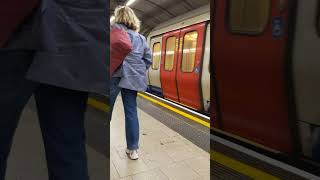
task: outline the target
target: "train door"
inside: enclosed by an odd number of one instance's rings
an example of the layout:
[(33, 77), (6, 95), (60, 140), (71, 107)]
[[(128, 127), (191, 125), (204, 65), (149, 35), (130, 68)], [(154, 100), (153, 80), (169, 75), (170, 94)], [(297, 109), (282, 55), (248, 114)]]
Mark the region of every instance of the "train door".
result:
[(149, 90), (156, 94), (161, 96), (162, 95), (160, 77), (160, 67), (162, 43), (162, 37), (154, 37), (156, 38), (152, 38), (150, 42), (150, 47), (152, 50), (152, 64), (148, 72), (149, 82)]
[(296, 28), (293, 51), (293, 77), (295, 88), (296, 106), (299, 123), (303, 154), (308, 157), (312, 156), (312, 144), (315, 144), (317, 130), (320, 134), (320, 113), (319, 109), (320, 105), (320, 55), (319, 51), (320, 43), (320, 1), (316, 0), (309, 0), (307, 1), (299, 1), (297, 11)]
[(215, 68), (219, 110), (219, 118), (214, 125), (218, 128), (269, 148), (284, 152), (290, 152), (292, 148), (292, 140), (291, 131), (289, 127), (287, 90), (285, 86), (285, 58), (288, 24), (288, 1), (284, 0), (261, 0), (257, 1), (249, 0), (228, 0), (215, 2), (215, 23), (213, 31), (214, 35), (213, 45), (214, 49), (213, 59)]
[(162, 58), (160, 66), (160, 73), (161, 85), (164, 97), (174, 101), (179, 102), (179, 98), (178, 95), (176, 78), (177, 70), (177, 64), (178, 52), (179, 44), (180, 30), (176, 31), (175, 31), (164, 34), (162, 40)]
[(179, 98), (180, 103), (190, 107), (198, 110), (202, 110), (203, 108), (201, 93), (201, 72), (203, 55), (203, 51), (206, 23), (201, 23), (182, 29), (180, 33), (180, 40), (177, 71), (177, 86)]
[(205, 112), (209, 112), (210, 104), (210, 63), (210, 25), (209, 23), (206, 29), (206, 34), (204, 46), (204, 50), (203, 63), (202, 70), (201, 85), (203, 101), (203, 104)]

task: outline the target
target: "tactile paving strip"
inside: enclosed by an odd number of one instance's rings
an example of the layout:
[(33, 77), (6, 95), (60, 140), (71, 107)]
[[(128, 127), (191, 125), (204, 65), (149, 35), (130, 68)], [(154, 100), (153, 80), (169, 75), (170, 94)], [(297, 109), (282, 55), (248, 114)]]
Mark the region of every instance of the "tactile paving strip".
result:
[(211, 169), (211, 179), (216, 180), (252, 180), (252, 179), (248, 177), (234, 171), (233, 170), (223, 166), (218, 163), (217, 163), (214, 161), (210, 161)]

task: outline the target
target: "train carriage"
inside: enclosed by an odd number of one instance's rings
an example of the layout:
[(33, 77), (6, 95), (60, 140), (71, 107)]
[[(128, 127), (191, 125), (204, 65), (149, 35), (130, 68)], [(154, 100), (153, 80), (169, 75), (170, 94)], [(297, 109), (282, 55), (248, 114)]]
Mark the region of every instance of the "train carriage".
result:
[(213, 126), (215, 133), (223, 134), (266, 150), (286, 156), (291, 159), (312, 160), (316, 153), (311, 151), (316, 143), (320, 125), (320, 83), (320, 54), (318, 50), (320, 46), (319, 25), (319, 11), (320, 1), (316, 0), (301, 1), (295, 0), (261, 0), (257, 1), (245, 0), (229, 0), (225, 1), (213, 1), (214, 26), (212, 32), (213, 60), (215, 75), (213, 82), (215, 92), (212, 96), (218, 99), (213, 106), (212, 113), (217, 114), (217, 118)]
[(210, 101), (210, 74), (209, 70), (210, 52), (210, 7), (208, 5), (167, 22), (156, 27), (148, 36), (148, 41), (153, 53), (153, 63), (148, 73), (149, 92), (153, 93), (180, 104), (204, 113), (209, 113)]

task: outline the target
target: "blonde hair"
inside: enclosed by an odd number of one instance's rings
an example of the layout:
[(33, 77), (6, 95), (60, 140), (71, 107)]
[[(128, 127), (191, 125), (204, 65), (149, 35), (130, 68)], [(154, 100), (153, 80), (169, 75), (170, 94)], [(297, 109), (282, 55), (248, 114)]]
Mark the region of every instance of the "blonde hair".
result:
[(141, 31), (140, 30), (140, 21), (137, 17), (134, 12), (130, 7), (126, 6), (117, 6), (114, 13), (114, 23), (123, 24), (128, 28), (133, 30), (137, 32)]

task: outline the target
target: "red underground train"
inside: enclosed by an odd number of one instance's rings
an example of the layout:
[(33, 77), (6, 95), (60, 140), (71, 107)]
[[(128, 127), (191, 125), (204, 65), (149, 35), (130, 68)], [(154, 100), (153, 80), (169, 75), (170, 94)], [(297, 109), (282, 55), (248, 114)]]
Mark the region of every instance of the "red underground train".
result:
[(320, 120), (320, 54), (319, 50), (320, 44), (320, 0), (261, 0), (257, 1), (247, 0), (217, 0), (212, 2), (212, 16), (211, 21), (213, 25), (211, 34), (212, 52), (211, 59), (212, 63), (211, 86), (212, 107), (211, 112), (211, 129), (213, 134), (225, 137), (248, 146), (289, 160), (293, 160), (295, 165), (303, 164), (304, 168), (309, 168), (305, 164), (310, 165), (311, 170), (319, 173), (320, 169), (319, 163), (314, 158), (319, 152), (312, 151), (319, 142)]

